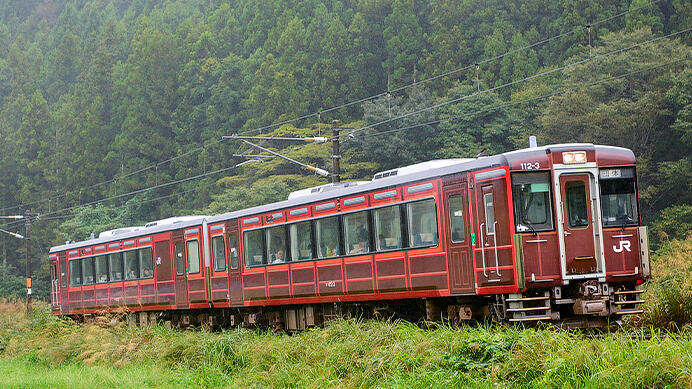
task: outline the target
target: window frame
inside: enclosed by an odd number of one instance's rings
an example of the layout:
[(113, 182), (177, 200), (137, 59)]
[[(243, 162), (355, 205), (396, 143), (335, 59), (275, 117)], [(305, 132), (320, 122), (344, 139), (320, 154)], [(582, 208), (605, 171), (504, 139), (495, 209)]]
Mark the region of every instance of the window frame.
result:
[[(292, 262), (290, 255), (291, 249), (289, 239), (290, 239), (289, 234), (288, 224), (282, 223), (263, 227), (264, 245), (264, 254), (266, 261), (265, 265), (279, 265), (286, 264)], [(270, 230), (275, 229), (281, 229), (283, 232), (283, 246), (284, 256), (283, 261), (279, 262), (273, 262), (277, 259), (274, 259), (272, 262), (271, 257), (270, 249), (268, 241)]]
[[(105, 284), (110, 282), (110, 270), (108, 257), (106, 253), (102, 253), (94, 256), (95, 278), (95, 284)], [(96, 268), (99, 266), (97, 264), (99, 256), (104, 258), (106, 270), (105, 269), (106, 279), (105, 281), (99, 281), (98, 278), (99, 274)]]
[[(374, 253), (378, 253), (394, 251), (400, 251), (408, 248), (407, 229), (403, 227), (406, 223), (406, 214), (405, 210), (407, 207), (401, 203), (396, 203), (394, 204), (389, 204), (377, 207), (370, 208), (373, 227), (372, 235), (375, 240), (374, 245), (375, 248)], [(399, 247), (384, 249), (379, 248), (380, 243), (378, 233), (379, 233), (378, 228), (377, 212), (386, 208), (395, 208), (398, 210), (399, 222), (399, 235), (400, 243)]]
[[(219, 234), (211, 237), (211, 249), (213, 272), (224, 272), (228, 270), (228, 264), (226, 250), (227, 250), (226, 245), (225, 238), (223, 234)], [(215, 249), (215, 242), (218, 242), (220, 238), (222, 246), (223, 264), (223, 268), (217, 268), (217, 253)]]
[[(132, 249), (119, 251), (122, 255), (123, 271), (123, 280), (125, 282), (138, 280), (141, 278), (141, 274), (138, 273), (141, 271), (140, 257), (137, 247)], [(127, 278), (127, 269), (128, 267), (126, 263), (126, 254), (131, 252), (135, 252), (135, 257), (137, 262), (136, 265), (137, 273), (138, 271), (137, 277), (131, 278)]]
[[(94, 256), (91, 256), (82, 258), (79, 259), (82, 269), (82, 286), (91, 286), (96, 284), (95, 275), (95, 265)], [(86, 283), (85, 274), (85, 269), (87, 268), (87, 264), (90, 259), (91, 267), (92, 282)]]
[(330, 218), (335, 218), (337, 223), (336, 230), (337, 228), (337, 243), (336, 247), (339, 253), (344, 253), (343, 232), (343, 225), (342, 214), (338, 213), (333, 214), (325, 215), (311, 219), (313, 236), (313, 244), (316, 249), (313, 255), (313, 260), (324, 260), (334, 258), (342, 257), (347, 256), (343, 254), (339, 255), (328, 256), (322, 257), (318, 255), (319, 250), (318, 243), (318, 232), (317, 221)]
[[(106, 253), (108, 261), (109, 273), (109, 282), (124, 282), (125, 279), (124, 274), (125, 273), (124, 266), (124, 260), (122, 251), (117, 251), (119, 252), (114, 252)], [(119, 256), (120, 264), (119, 269), (114, 269), (111, 263), (111, 255), (115, 255)], [(119, 280), (114, 280), (113, 277), (112, 272), (120, 269), (121, 277)]]
[[(82, 268), (81, 259), (72, 259), (68, 261), (69, 265), (68, 264), (69, 272), (69, 277), (70, 287), (79, 287), (83, 286), (82, 272)], [(79, 279), (79, 283), (74, 282), (75, 273), (73, 267), (75, 264), (78, 270)]]
[[(287, 240), (287, 246), (288, 254), (290, 254), (289, 259), (290, 262), (304, 262), (316, 259), (315, 258), (315, 224), (312, 219), (308, 219), (304, 220), (301, 220), (286, 224)], [(291, 228), (300, 224), (305, 224), (303, 223), (308, 223), (310, 231), (310, 236), (309, 240), (310, 244), (310, 254), (309, 258), (302, 259), (293, 257), (293, 249), (294, 249), (291, 238)]]
[[(585, 230), (589, 228), (591, 224), (591, 213), (590, 206), (591, 208), (589, 193), (587, 189), (587, 182), (580, 180), (571, 180), (565, 182), (564, 188), (565, 194), (565, 204), (567, 220), (567, 224), (570, 230)], [(572, 225), (571, 204), (569, 199), (569, 195), (567, 186), (574, 183), (577, 183), (581, 185), (584, 191), (584, 208), (586, 211), (586, 224), (577, 226)]]
[[(437, 203), (437, 198), (433, 196), (428, 196), (426, 197), (413, 199), (402, 203), (406, 208), (405, 212), (406, 222), (406, 229), (408, 241), (408, 245), (405, 249), (415, 249), (432, 248), (439, 247), (440, 243), (440, 235), (439, 208)], [(412, 230), (409, 224), (409, 206), (413, 203), (426, 201), (432, 199), (435, 210), (434, 212), (436, 224), (436, 229), (434, 233), (437, 235), (436, 243), (426, 245), (414, 246), (412, 244), (411, 237), (412, 239), (411, 232)]]
[[(201, 274), (201, 269), (202, 267), (200, 261), (201, 260), (199, 240), (198, 238), (194, 238), (185, 240), (185, 254), (187, 261), (186, 273), (189, 275), (192, 274), (196, 275), (197, 274)], [(197, 245), (196, 253), (197, 259), (196, 263), (198, 267), (196, 272), (191, 271), (192, 266), (191, 265), (189, 244), (195, 242)]]
[[(514, 215), (514, 224), (516, 233), (535, 233), (555, 231), (556, 227), (556, 223), (555, 194), (555, 188), (553, 182), (553, 175), (551, 171), (541, 170), (536, 171), (522, 171), (512, 173), (511, 177), (512, 207)], [(548, 194), (545, 206), (548, 210), (548, 214), (545, 222), (537, 224), (531, 223), (530, 228), (527, 224), (527, 229), (520, 230), (519, 225), (526, 225), (525, 221), (519, 219), (521, 216), (517, 208), (517, 202), (520, 196), (514, 194), (515, 185), (531, 185), (535, 182), (514, 182), (517, 181), (522, 181), (522, 177), (538, 176), (539, 175), (547, 175), (548, 192), (543, 192)], [(533, 181), (525, 178), (524, 177), (523, 181)]]
[[(139, 267), (140, 270), (139, 279), (153, 279), (154, 277), (154, 267), (155, 269), (154, 262), (153, 247), (151, 246), (145, 246), (137, 249), (138, 253)], [(142, 252), (146, 250), (149, 249), (151, 254), (150, 262), (152, 266), (150, 270), (151, 270), (151, 276), (147, 277), (144, 276), (144, 271), (145, 269), (143, 265), (142, 256)]]
[[(467, 227), (466, 222), (467, 222), (465, 206), (465, 197), (464, 193), (452, 193), (447, 198), (447, 205), (449, 213), (447, 216), (449, 220), (450, 241), (455, 244), (460, 243), (466, 243), (466, 233)], [(454, 227), (452, 224), (453, 219), (455, 216), (451, 215), (454, 213), (454, 209), (451, 204), (452, 198), (456, 197), (460, 198), (461, 203), (462, 221), (462, 233), (461, 240), (454, 240)]]
[[(343, 257), (355, 256), (359, 256), (371, 254), (377, 252), (372, 250), (373, 246), (373, 241), (372, 232), (373, 234), (372, 212), (370, 211), (374, 208), (365, 208), (339, 214), (340, 220), (341, 245), (343, 249)], [(347, 253), (348, 242), (347, 241), (346, 231), (347, 227), (345, 217), (357, 213), (366, 213), (366, 223), (368, 227), (368, 235), (366, 243), (368, 244), (367, 250), (361, 253)]]
[[(175, 254), (174, 264), (177, 277), (178, 276), (182, 276), (186, 274), (186, 270), (187, 268), (185, 260), (186, 260), (185, 253), (185, 246), (182, 240), (174, 242), (174, 256)], [(179, 264), (178, 259), (181, 259)]]
[[(228, 252), (228, 256), (230, 257), (230, 270), (237, 270), (239, 267), (239, 260), (240, 254), (239, 256), (238, 239), (239, 233), (235, 231), (228, 234), (228, 244), (227, 248)], [(235, 263), (234, 261), (235, 258)]]
[[(245, 268), (256, 268), (267, 265), (266, 249), (265, 232), (264, 233), (265, 227), (256, 227), (258, 228), (249, 229), (242, 231), (243, 247), (243, 260)], [(248, 233), (252, 233), (254, 232), (259, 233), (260, 239), (260, 243), (261, 263), (253, 265), (249, 263), (249, 252), (247, 248), (248, 247), (247, 236)]]

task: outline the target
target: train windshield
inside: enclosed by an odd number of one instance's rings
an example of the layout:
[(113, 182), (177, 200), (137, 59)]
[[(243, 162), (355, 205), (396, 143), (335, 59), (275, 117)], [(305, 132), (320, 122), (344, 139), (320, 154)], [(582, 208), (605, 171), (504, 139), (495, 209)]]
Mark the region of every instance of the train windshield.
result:
[(602, 213), (602, 218), (604, 227), (615, 227), (638, 224), (638, 206), (636, 194), (636, 184), (633, 168), (610, 168), (600, 170), (600, 189)]
[(516, 173), (512, 175), (512, 189), (514, 205), (515, 221), (517, 232), (531, 232), (552, 230), (553, 226), (552, 205), (550, 191), (550, 177), (548, 172), (533, 172), (529, 173)]

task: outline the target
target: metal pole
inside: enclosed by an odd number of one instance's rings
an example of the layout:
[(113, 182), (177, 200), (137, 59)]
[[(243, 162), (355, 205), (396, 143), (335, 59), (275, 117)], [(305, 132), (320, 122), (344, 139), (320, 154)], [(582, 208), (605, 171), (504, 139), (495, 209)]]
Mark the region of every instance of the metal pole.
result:
[(31, 253), (30, 251), (31, 247), (30, 240), (31, 220), (28, 212), (25, 217), (26, 235), (25, 234), (26, 248), (26, 278), (27, 290), (26, 305), (27, 315), (31, 315), (32, 311), (32, 288), (31, 271), (32, 273), (31, 264)]
[(333, 148), (332, 157), (333, 166), (332, 177), (332, 183), (340, 183), (340, 157), (341, 159), (340, 150), (340, 143), (339, 134), (340, 130), (337, 126), (339, 122), (338, 120), (333, 120), (332, 125), (332, 144)]

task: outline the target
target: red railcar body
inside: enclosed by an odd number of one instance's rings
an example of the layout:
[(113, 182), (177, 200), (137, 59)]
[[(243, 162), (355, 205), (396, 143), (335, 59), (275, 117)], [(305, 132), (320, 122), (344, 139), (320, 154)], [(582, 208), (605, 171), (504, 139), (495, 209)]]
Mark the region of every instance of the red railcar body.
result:
[(249, 324), (262, 320), (285, 329), (300, 329), (358, 306), (410, 313), (418, 307), (431, 319), (446, 317), (453, 322), (491, 315), (507, 321), (571, 320), (586, 325), (640, 311), (639, 286), (649, 275), (646, 227), (640, 226), (634, 155), (627, 149), (587, 144), (567, 144), (531, 148), (488, 157), (430, 162), (380, 173), (372, 181), (331, 185), (300, 191), (285, 201), (214, 216), (174, 218), (101, 234), (100, 238), (51, 248), (49, 256), (52, 278), (52, 305), (55, 315), (79, 315), (108, 310), (147, 312), (184, 321), (205, 320)]

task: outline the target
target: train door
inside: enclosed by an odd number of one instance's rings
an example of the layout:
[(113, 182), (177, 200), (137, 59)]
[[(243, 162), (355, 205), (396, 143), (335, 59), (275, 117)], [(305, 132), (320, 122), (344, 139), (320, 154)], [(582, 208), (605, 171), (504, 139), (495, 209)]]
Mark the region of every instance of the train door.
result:
[(60, 310), (62, 314), (68, 314), (69, 312), (68, 296), (67, 275), (67, 261), (66, 252), (58, 253), (59, 271), (59, 290), (60, 306)]
[(558, 229), (560, 237), (562, 271), (565, 279), (592, 277), (597, 276), (601, 273), (603, 256), (600, 247), (601, 225), (599, 220), (598, 201), (598, 196), (594, 174), (582, 171), (565, 170), (558, 172), (557, 185), (560, 191), (558, 206)]
[(476, 277), (476, 283), (478, 288), (514, 285), (515, 281), (515, 274), (512, 241), (512, 220), (507, 188), (508, 182), (508, 173), (506, 169), (501, 168), (473, 174), (474, 180), (475, 219), (474, 228), (477, 232), (477, 242), (474, 246)]
[(174, 267), (175, 271), (175, 296), (176, 306), (179, 308), (186, 308), (189, 306), (187, 284), (186, 262), (185, 260), (183, 242), (182, 236), (176, 236), (174, 235), (172, 240), (173, 244)]
[(227, 238), (227, 242), (229, 273), (228, 271), (229, 281), (229, 288), (231, 303), (231, 305), (241, 305), (243, 301), (242, 290), (242, 279), (239, 260), (239, 236), (236, 219), (226, 223)]
[(58, 266), (57, 262), (52, 262), (50, 265), (51, 292), (51, 310), (59, 310), (59, 283), (58, 272), (57, 268)]
[(447, 238), (448, 258), (450, 273), (450, 288), (452, 294), (457, 294), (470, 293), (474, 292), (474, 269), (471, 248), (470, 230), (468, 227), (468, 203), (466, 183), (445, 189), (445, 214), (447, 233)]

